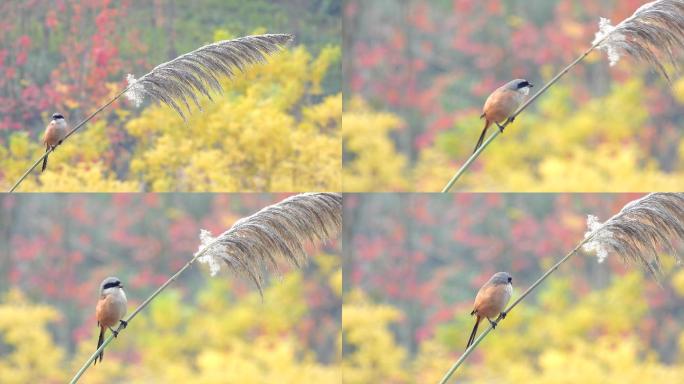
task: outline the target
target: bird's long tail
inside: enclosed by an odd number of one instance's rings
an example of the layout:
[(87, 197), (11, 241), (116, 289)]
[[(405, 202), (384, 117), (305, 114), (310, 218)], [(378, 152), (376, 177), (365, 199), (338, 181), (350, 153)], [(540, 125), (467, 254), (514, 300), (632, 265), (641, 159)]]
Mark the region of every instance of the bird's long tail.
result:
[[(43, 160), (43, 162), (41, 172), (45, 171), (45, 170), (47, 166), (48, 156), (46, 155)], [(46, 152), (48, 152), (50, 147), (48, 146), (50, 145), (46, 145)]]
[[(105, 329), (104, 327), (100, 327), (100, 332), (98, 340), (97, 348), (99, 349), (102, 344), (103, 344), (104, 340)], [(104, 350), (103, 349), (95, 360), (93, 364), (94, 366), (97, 362), (99, 357), (100, 362), (101, 362), (103, 358), (103, 354)]]
[(485, 125), (482, 132), (480, 136), (473, 152), (474, 153), (479, 149), (483, 142), (487, 131), (491, 123), (489, 120), (485, 120)]
[(481, 317), (479, 316), (477, 316), (475, 324), (469, 339), (466, 349), (471, 346), (474, 341), (475, 337), (476, 336), (479, 323), (481, 321)]

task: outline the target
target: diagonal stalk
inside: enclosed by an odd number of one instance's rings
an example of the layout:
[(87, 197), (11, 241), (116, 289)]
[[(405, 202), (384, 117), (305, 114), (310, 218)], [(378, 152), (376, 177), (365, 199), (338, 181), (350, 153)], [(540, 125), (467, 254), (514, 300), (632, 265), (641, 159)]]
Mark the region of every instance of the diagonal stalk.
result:
[[(214, 240), (209, 243), (201, 250), (195, 254), (193, 258), (189, 261), (163, 284), (142, 303), (124, 320), (128, 323), (154, 299), (170, 284), (174, 281), (200, 257), (204, 254), (215, 244), (219, 241), (220, 236), (217, 236)], [(115, 335), (111, 334), (104, 340), (102, 345), (98, 348), (82, 366), (70, 381), (70, 384), (76, 384), (78, 381), (99, 354), (113, 339)], [(117, 333), (123, 330), (121, 323), (117, 329)]]
[[(120, 98), (123, 94), (127, 92), (131, 86), (129, 85), (122, 91), (109, 101), (98, 109), (68, 132), (62, 141), (63, 142), (79, 129), (103, 110), (110, 105)], [(18, 180), (11, 188), (7, 193), (13, 193), (16, 189), (25, 179), (43, 160), (47, 156), (55, 150), (51, 148), (44, 153)]]
[[(503, 312), (507, 314), (524, 299), (549, 276), (571, 257), (576, 254), (581, 247), (589, 241), (593, 239), (593, 234), (598, 233), (601, 228), (595, 230), (592, 235), (588, 236), (582, 241), (571, 251), (561, 259), (548, 270), (537, 280), (517, 299), (510, 305)], [(490, 323), (489, 327), (476, 338), (471, 346), (467, 348), (458, 360), (454, 363), (438, 384), (446, 384), (455, 371), (459, 368), (466, 359), (474, 350), (477, 346), (493, 329), (492, 325)], [(502, 320), (501, 314), (495, 321), (498, 323)]]
[[(571, 69), (580, 62), (605, 40), (609, 35), (608, 33), (604, 38), (594, 44), (573, 62), (566, 67), (521, 106), (518, 109), (511, 117), (514, 119), (516, 117), (540, 96), (544, 93)], [(456, 173), (443, 189), (441, 193), (446, 193), (450, 191), (453, 186), (488, 145), (501, 133), (498, 129), (490, 136), (476, 152), (472, 154), (469, 158)], [(510, 120), (508, 120), (502, 124), (503, 129), (508, 126)]]

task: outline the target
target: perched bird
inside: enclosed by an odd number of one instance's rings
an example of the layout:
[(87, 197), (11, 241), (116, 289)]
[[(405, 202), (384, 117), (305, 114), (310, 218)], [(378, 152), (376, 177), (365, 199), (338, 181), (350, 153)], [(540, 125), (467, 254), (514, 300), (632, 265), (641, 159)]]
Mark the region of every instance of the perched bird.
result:
[(479, 117), (485, 119), (485, 126), (475, 148), (474, 152), (476, 152), (483, 142), (487, 131), (492, 123), (496, 124), (502, 133), (504, 129), (500, 123), (508, 119), (511, 124), (514, 120), (513, 114), (522, 104), (533, 85), (526, 80), (522, 79), (515, 79), (495, 90), (487, 99), (484, 105), (482, 115)]
[(466, 348), (470, 347), (474, 340), (476, 335), (479, 323), (483, 318), (487, 318), (494, 329), (498, 323), (490, 319), (500, 316), (503, 320), (507, 314), (503, 311), (511, 297), (512, 293), (512, 279), (511, 275), (505, 272), (497, 272), (480, 288), (475, 299), (474, 306), (471, 316), (476, 314), (476, 321), (468, 342)]
[[(63, 116), (58, 113), (52, 114), (52, 120), (46, 127), (43, 137), (43, 143), (46, 147), (46, 152), (52, 149), (61, 144), (67, 133), (67, 124)], [(45, 156), (42, 166), (41, 172), (45, 170), (47, 166), (48, 156)]]
[[(96, 310), (96, 317), (100, 331), (97, 347), (98, 348), (103, 344), (105, 331), (108, 327), (112, 331), (115, 337), (118, 336), (118, 332), (112, 328), (120, 322), (125, 329), (127, 322), (122, 319), (126, 312), (127, 299), (123, 289), (123, 286), (118, 278), (114, 277), (108, 277), (101, 282), (100, 291), (100, 297), (97, 303)], [(103, 350), (98, 356), (101, 363), (103, 356)], [(97, 356), (94, 363), (97, 363)]]

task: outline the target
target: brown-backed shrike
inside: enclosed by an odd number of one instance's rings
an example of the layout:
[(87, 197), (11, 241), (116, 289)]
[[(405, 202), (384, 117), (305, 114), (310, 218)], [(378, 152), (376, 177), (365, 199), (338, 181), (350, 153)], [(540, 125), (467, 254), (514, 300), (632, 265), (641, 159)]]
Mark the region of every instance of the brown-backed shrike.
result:
[[(63, 116), (58, 113), (52, 114), (52, 119), (46, 128), (43, 137), (43, 143), (46, 147), (46, 152), (61, 144), (67, 133), (67, 124)], [(42, 166), (41, 172), (45, 170), (47, 166), (48, 156), (45, 156)]]
[(475, 299), (473, 310), (470, 315), (476, 315), (476, 321), (466, 348), (470, 347), (474, 340), (476, 335), (479, 323), (483, 318), (487, 318), (494, 329), (497, 324), (492, 318), (497, 318), (500, 314), (501, 318), (505, 318), (506, 314), (503, 310), (512, 296), (512, 279), (511, 275), (505, 272), (497, 272), (480, 288)]
[(484, 140), (486, 132), (492, 123), (496, 124), (502, 133), (504, 129), (500, 123), (508, 119), (511, 124), (515, 119), (512, 115), (522, 104), (533, 85), (524, 79), (515, 79), (495, 90), (487, 99), (484, 105), (482, 115), (479, 117), (485, 119), (485, 125), (480, 137), (475, 148), (474, 153), (481, 146)]
[[(97, 348), (103, 344), (105, 331), (108, 327), (113, 333), (116, 338), (118, 332), (112, 328), (120, 322), (125, 329), (127, 323), (122, 319), (126, 312), (127, 299), (123, 290), (123, 286), (118, 278), (114, 277), (108, 277), (101, 282), (100, 291), (100, 296), (96, 308), (96, 317), (100, 331)], [(103, 350), (98, 356), (101, 363), (103, 356)], [(94, 363), (97, 363), (97, 356)]]

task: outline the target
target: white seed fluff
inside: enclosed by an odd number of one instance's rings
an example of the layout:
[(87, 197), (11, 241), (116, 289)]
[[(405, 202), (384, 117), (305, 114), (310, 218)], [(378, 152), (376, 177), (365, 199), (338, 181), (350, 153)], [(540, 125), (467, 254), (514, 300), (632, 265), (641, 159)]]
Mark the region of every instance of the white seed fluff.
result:
[(599, 25), (599, 30), (596, 34), (592, 45), (601, 42), (597, 47), (597, 49), (606, 51), (611, 66), (615, 65), (619, 62), (621, 55), (621, 51), (620, 46), (625, 43), (625, 37), (622, 33), (614, 32), (616, 28), (612, 25), (610, 20), (605, 18), (600, 18)]
[(606, 247), (607, 242), (612, 238), (611, 232), (601, 228), (603, 224), (599, 222), (597, 217), (593, 215), (588, 215), (587, 222), (588, 232), (585, 233), (585, 238), (592, 237), (590, 241), (583, 245), (582, 249), (586, 252), (591, 253), (595, 253), (600, 264), (608, 257), (608, 251)]
[[(210, 271), (212, 277), (216, 275), (221, 269), (221, 259), (218, 254), (222, 253), (221, 246), (215, 244), (201, 256), (196, 260), (201, 263), (208, 264)], [(215, 239), (209, 231), (202, 229), (200, 233), (200, 239), (201, 243), (198, 250), (198, 253), (203, 249), (210, 245)]]
[(144, 97), (144, 88), (141, 84), (137, 84), (137, 80), (136, 80), (134, 75), (129, 74), (125, 77), (130, 87), (125, 93), (126, 98), (138, 108), (142, 104)]

